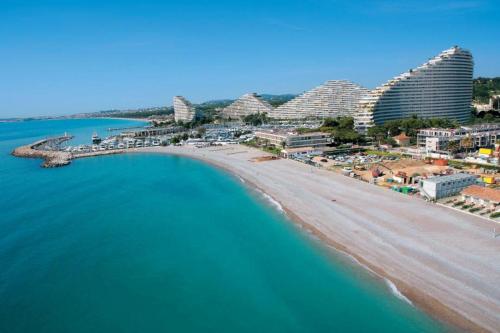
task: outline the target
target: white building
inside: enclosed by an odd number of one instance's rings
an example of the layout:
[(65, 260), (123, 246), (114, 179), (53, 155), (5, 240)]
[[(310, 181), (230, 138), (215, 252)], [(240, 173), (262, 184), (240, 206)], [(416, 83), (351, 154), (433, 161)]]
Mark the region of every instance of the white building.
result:
[(173, 99), (174, 112), (175, 120), (176, 121), (190, 122), (195, 119), (196, 113), (194, 108), (192, 104), (182, 96), (175, 96)]
[(269, 114), (273, 109), (273, 108), (268, 102), (261, 99), (260, 96), (254, 93), (250, 93), (242, 96), (230, 105), (223, 109), (221, 114), (225, 118), (235, 119), (239, 120), (243, 117), (253, 114), (258, 114), (265, 113)]
[(489, 103), (487, 104), (483, 104), (474, 102), (472, 107), (476, 108), (477, 113), (484, 112), (496, 111), (500, 111), (500, 95), (495, 95), (491, 97), (490, 96)]
[(287, 148), (289, 149), (307, 147), (317, 149), (326, 147), (331, 141), (330, 134), (322, 132), (312, 132), (300, 134), (296, 132), (284, 131), (256, 131), (254, 136), (258, 139), (276, 147)]
[(417, 135), (417, 144), (420, 149), (429, 152), (442, 152), (447, 150), (450, 142), (457, 142), (459, 148), (476, 149), (486, 147), (493, 147), (498, 140), (500, 140), (500, 124), (479, 124), (481, 125), (460, 126), (462, 127), (451, 129), (438, 128), (420, 129)]
[(422, 180), (420, 184), (421, 193), (428, 198), (432, 200), (440, 199), (446, 197), (453, 196), (458, 194), (465, 188), (476, 183), (476, 176), (462, 173), (455, 174), (446, 176), (439, 176), (426, 179)]
[(368, 96), (369, 90), (349, 81), (339, 80), (332, 80), (324, 83), (324, 84), (304, 93), (273, 110), (269, 116), (276, 119), (291, 119), (314, 118), (322, 118), (344, 116), (354, 116), (358, 108), (358, 104), (362, 98)]
[(447, 118), (456, 120), (460, 122), (466, 122), (470, 116), (472, 97), (473, 60), (470, 52), (456, 46), (450, 49), (446, 50), (419, 67), (402, 74), (392, 79), (383, 85), (373, 90), (370, 95), (362, 100), (359, 105), (359, 111), (356, 117), (356, 128), (361, 132), (365, 132), (370, 126), (382, 124), (387, 121), (406, 118), (416, 115), (420, 118)]

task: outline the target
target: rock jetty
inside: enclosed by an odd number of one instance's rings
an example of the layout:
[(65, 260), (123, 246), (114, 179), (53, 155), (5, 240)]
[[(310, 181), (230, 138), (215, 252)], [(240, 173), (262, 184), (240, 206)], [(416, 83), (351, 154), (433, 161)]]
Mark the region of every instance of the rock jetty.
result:
[(59, 145), (64, 142), (73, 138), (70, 136), (63, 136), (40, 140), (31, 144), (16, 148), (12, 153), (12, 156), (28, 158), (40, 158), (44, 160), (41, 166), (47, 168), (59, 167), (69, 165), (73, 159), (82, 158), (105, 155), (120, 154), (126, 152), (134, 151), (137, 150), (133, 148), (129, 149), (120, 149), (100, 151), (84, 152), (67, 152), (58, 150)]
[(32, 158), (40, 158), (44, 160), (41, 166), (45, 168), (59, 167), (64, 166), (70, 164), (73, 157), (70, 152), (66, 152), (54, 150), (47, 150), (46, 147), (52, 144), (56, 143), (58, 144), (72, 138), (69, 136), (64, 136), (60, 137), (40, 140), (34, 143), (16, 148), (12, 153), (12, 155), (17, 157)]

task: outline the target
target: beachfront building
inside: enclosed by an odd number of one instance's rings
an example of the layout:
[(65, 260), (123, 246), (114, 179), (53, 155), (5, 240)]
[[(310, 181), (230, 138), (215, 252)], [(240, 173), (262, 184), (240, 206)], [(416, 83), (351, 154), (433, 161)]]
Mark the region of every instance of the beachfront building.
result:
[(326, 147), (331, 141), (330, 133), (318, 132), (303, 133), (301, 134), (296, 132), (273, 130), (275, 131), (255, 131), (255, 138), (259, 141), (275, 147), (292, 149), (293, 148), (300, 148), (307, 147), (313, 149), (320, 149)]
[(456, 149), (475, 149), (487, 147), (493, 147), (498, 140), (500, 140), (500, 124), (479, 124), (481, 125), (460, 126), (462, 127), (449, 129), (439, 128), (420, 129), (417, 135), (417, 145), (422, 151), (431, 152), (443, 152), (447, 151), (450, 145), (450, 142), (456, 142)]
[(489, 209), (496, 209), (497, 206), (500, 205), (500, 191), (496, 189), (475, 185), (473, 185), (466, 188), (462, 191), (462, 200), (469, 204), (479, 205), (484, 206)]
[(268, 102), (264, 100), (258, 95), (254, 93), (251, 93), (243, 95), (234, 102), (222, 110), (221, 114), (223, 118), (230, 119), (235, 119), (239, 120), (243, 117), (254, 114), (258, 114), (265, 113), (269, 114), (273, 109), (273, 108)]
[(420, 187), (421, 194), (431, 200), (437, 200), (442, 198), (451, 196), (459, 194), (463, 189), (467, 187), (476, 183), (476, 176), (462, 173), (450, 175), (444, 176), (439, 176), (421, 180)]
[(173, 101), (175, 121), (190, 122), (194, 120), (196, 115), (195, 109), (194, 107), (188, 100), (181, 96), (175, 96), (174, 98), (173, 96)]
[(412, 139), (403, 132), (398, 135), (393, 137), (394, 140), (399, 146), (406, 147), (410, 145), (410, 140)]
[(269, 116), (276, 119), (292, 119), (315, 118), (323, 119), (329, 117), (350, 116), (354, 116), (357, 110), (360, 100), (364, 97), (368, 96), (369, 90), (349, 81), (339, 80), (331, 80), (311, 90), (306, 92), (278, 107), (271, 112)]
[(415, 115), (421, 118), (446, 118), (456, 120), (460, 122), (466, 122), (470, 116), (472, 97), (473, 60), (471, 52), (456, 46), (450, 49), (446, 50), (419, 67), (397, 76), (381, 86), (376, 88), (365, 98), (360, 101), (355, 123), (357, 130), (365, 133), (370, 126), (382, 124), (390, 120), (409, 118)]

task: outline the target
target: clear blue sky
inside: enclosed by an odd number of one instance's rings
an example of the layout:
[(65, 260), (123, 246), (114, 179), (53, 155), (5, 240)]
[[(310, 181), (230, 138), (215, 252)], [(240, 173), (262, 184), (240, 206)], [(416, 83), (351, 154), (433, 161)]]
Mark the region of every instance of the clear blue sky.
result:
[(329, 79), (348, 79), (371, 88), (408, 69), (419, 65), (446, 48), (459, 45), (471, 50), (475, 58), (475, 76), (500, 76), (500, 45), (498, 38), (499, 0), (392, 0), (370, 1), (311, 0), (255, 1), (182, 0), (86, 1), (22, 1), (0, 0), (0, 117), (66, 114), (116, 108), (130, 108), (171, 104), (172, 95), (180, 94), (195, 102), (213, 99), (234, 98), (246, 92), (273, 93), (298, 93), (316, 86)]

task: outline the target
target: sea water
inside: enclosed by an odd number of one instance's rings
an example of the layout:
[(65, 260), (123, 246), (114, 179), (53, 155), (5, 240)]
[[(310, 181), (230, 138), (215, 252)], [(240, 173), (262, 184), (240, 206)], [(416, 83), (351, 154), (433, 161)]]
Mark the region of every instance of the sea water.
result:
[(102, 136), (107, 135), (106, 128), (136, 126), (134, 122), (118, 120), (79, 120), (36, 121), (0, 124), (0, 332), (378, 332), (441, 332), (448, 329), (391, 292), (387, 284), (347, 258), (323, 246), (294, 224), (262, 194), (249, 188), (237, 178), (202, 162), (180, 157), (149, 154), (119, 155), (76, 160), (68, 167), (49, 169), (40, 168), (40, 160), (15, 158), (9, 155), (14, 147), (51, 135), (74, 134), (78, 143), (88, 143), (94, 129)]

